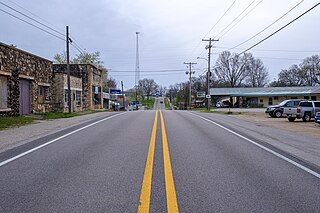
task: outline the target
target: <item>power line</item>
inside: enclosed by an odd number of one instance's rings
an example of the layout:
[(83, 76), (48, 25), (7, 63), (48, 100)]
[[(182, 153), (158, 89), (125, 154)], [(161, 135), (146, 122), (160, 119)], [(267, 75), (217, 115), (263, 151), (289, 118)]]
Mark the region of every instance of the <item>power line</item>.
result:
[[(162, 72), (184, 72), (187, 70), (185, 69), (174, 69), (172, 70), (159, 70), (141, 71), (139, 72), (147, 73)], [(134, 70), (128, 71), (130, 70), (111, 70), (108, 72), (114, 72), (121, 73), (119, 72), (126, 73), (131, 73), (135, 72)], [(196, 68), (195, 70), (197, 70)]]
[(30, 25), (38, 29), (51, 35), (61, 40), (66, 41), (64, 38), (60, 37), (59, 36), (48, 31), (44, 29), (29, 22), (25, 20), (10, 13), (0, 8), (0, 12), (1, 11), (17, 19)]
[(207, 37), (207, 36), (214, 28), (222, 19), (226, 14), (233, 6), (237, 0), (234, 0), (230, 6), (228, 8), (218, 20), (209, 31), (209, 32), (204, 35), (203, 38)]
[(266, 30), (276, 23), (288, 14), (301, 4), (304, 0), (302, 0), (288, 11), (276, 20), (262, 30), (257, 33), (248, 39), (241, 43), (229, 49), (230, 50), (234, 49), (246, 43), (254, 38), (259, 35)]
[(243, 51), (238, 55), (240, 55), (244, 53), (258, 45), (265, 41), (271, 37), (285, 28), (290, 25), (294, 22), (299, 19), (306, 14), (315, 8), (320, 5), (320, 2), (318, 3), (300, 15), (296, 18), (291, 21), (285, 25), (268, 36), (255, 44)]
[[(269, 52), (287, 52), (292, 53), (299, 52), (297, 53), (301, 52), (301, 53), (305, 52), (309, 53), (308, 52), (312, 53), (315, 52), (320, 52), (320, 50), (293, 50), (271, 49), (252, 49), (252, 51)], [(231, 47), (226, 47), (218, 46), (215, 48), (220, 49), (231, 49)], [(239, 50), (243, 50), (246, 48), (234, 48), (232, 49)]]
[(219, 39), (223, 37), (224, 36), (236, 26), (246, 17), (260, 4), (263, 0), (262, 0), (252, 8), (242, 17), (234, 24), (233, 25), (233, 26), (226, 31), (226, 32), (221, 35)]
[[(232, 7), (235, 3), (237, 0), (234, 0), (230, 6), (228, 8), (218, 20), (209, 31), (210, 32), (208, 32), (202, 37), (205, 38), (214, 28), (222, 19)], [(192, 55), (202, 42), (202, 40), (198, 41), (200, 42), (195, 46), (196, 47), (192, 49), (194, 50), (192, 50), (190, 56), (191, 54)], [(188, 57), (190, 58), (192, 56)]]
[(239, 15), (235, 18), (222, 30), (215, 36), (213, 37), (216, 38), (230, 26), (245, 12), (255, 1), (256, 3), (256, 0), (253, 0)]
[(62, 30), (62, 29), (47, 21), (34, 13), (18, 4), (15, 2), (11, 0), (6, 0), (13, 4), (22, 9), (23, 10), (27, 11), (29, 13), (35, 17), (39, 18), (39, 19), (48, 24), (52, 26), (64, 34), (64, 30)]
[(70, 39), (72, 39), (72, 43), (79, 52), (82, 53), (87, 52), (84, 50), (83, 49), (76, 41), (76, 39), (75, 41), (73, 37)]
[(23, 13), (8, 5), (2, 2), (0, 2), (0, 4), (1, 4), (10, 9), (20, 14), (21, 15), (22, 15), (41, 25), (59, 34), (63, 36), (64, 36), (66, 35), (56, 30), (45, 24), (44, 24), (37, 20)]
[[(163, 76), (168, 75), (180, 75), (183, 73), (164, 73), (160, 74), (162, 73), (159, 73), (155, 74), (143, 74), (140, 76), (161, 76), (165, 75)], [(130, 74), (122, 75), (118, 75), (112, 74), (110, 73), (111, 76), (126, 77), (130, 77), (135, 76), (135, 74), (129, 75)]]
[[(63, 36), (65, 36), (65, 34), (35, 19), (16, 9), (2, 2), (0, 2), (0, 4), (1, 4), (6, 7), (31, 20)], [(31, 23), (8, 12), (1, 10), (1, 11), (6, 13), (34, 27), (52, 35), (56, 37), (58, 37), (58, 36)], [(20, 8), (28, 12), (34, 16), (45, 22), (46, 22), (51, 25), (53, 25), (30, 11), (22, 7), (16, 3), (10, 0), (7, 0), (10, 2), (14, 4)], [(81, 46), (76, 42), (74, 38), (72, 38), (71, 43), (72, 46), (81, 53), (85, 52)], [(62, 39), (61, 37), (58, 38)], [(63, 39), (64, 41), (66, 40), (64, 39)], [(55, 28), (57, 28), (56, 26)]]

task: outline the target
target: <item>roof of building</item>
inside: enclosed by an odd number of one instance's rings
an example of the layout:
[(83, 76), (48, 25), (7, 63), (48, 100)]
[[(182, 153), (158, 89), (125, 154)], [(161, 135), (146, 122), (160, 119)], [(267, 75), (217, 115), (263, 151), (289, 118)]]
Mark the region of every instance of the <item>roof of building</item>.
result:
[(33, 57), (39, 58), (39, 59), (47, 61), (52, 63), (52, 61), (48, 59), (42, 57), (26, 51), (18, 48), (16, 46), (10, 45), (0, 42), (0, 45), (4, 47), (8, 48), (21, 52), (21, 53), (29, 55)]
[(211, 88), (210, 91), (210, 95), (213, 96), (230, 96), (235, 97), (244, 96), (248, 97), (267, 96), (299, 96), (315, 94), (320, 94), (320, 86), (316, 86), (318, 87), (271, 87), (255, 88), (249, 87), (251, 88)]

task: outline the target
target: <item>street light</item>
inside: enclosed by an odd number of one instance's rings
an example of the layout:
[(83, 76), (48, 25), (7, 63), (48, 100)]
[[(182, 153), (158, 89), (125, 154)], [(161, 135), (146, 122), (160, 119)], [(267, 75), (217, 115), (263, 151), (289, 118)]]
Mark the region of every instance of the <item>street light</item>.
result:
[(208, 61), (208, 59), (200, 57), (197, 57), (197, 59), (202, 59)]

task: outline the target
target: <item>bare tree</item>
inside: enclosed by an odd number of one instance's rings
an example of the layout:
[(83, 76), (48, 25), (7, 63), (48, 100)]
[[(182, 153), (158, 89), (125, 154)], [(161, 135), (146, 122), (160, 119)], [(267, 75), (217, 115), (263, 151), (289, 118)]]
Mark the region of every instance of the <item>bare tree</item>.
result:
[(148, 100), (149, 100), (151, 95), (155, 92), (158, 86), (154, 80), (155, 79), (148, 79), (146, 78), (139, 81), (139, 89), (140, 89), (142, 93), (142, 97), (143, 99), (145, 94), (146, 95)]
[(247, 70), (246, 85), (252, 87), (264, 87), (268, 82), (268, 77), (269, 75), (266, 69), (263, 64), (263, 63), (260, 59), (256, 59), (251, 55), (253, 54), (247, 54), (247, 64), (246, 68)]
[(246, 69), (247, 53), (242, 56), (241, 56), (237, 54), (232, 54), (228, 51), (225, 51), (220, 54), (215, 66), (214, 71), (220, 81), (227, 84), (230, 87), (237, 87), (241, 85), (246, 77)]
[(304, 86), (305, 84), (305, 72), (297, 65), (293, 65), (288, 69), (283, 69), (278, 75), (278, 81), (280, 85), (291, 86)]
[(313, 86), (318, 85), (320, 85), (320, 56), (318, 55), (313, 55), (313, 56), (305, 58), (302, 64), (300, 65), (302, 70), (306, 73), (306, 77), (307, 85)]

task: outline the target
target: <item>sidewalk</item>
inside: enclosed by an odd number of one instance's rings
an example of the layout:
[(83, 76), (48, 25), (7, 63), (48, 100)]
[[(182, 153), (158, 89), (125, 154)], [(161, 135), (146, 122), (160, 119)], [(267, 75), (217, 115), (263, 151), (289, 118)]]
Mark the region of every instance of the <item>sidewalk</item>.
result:
[(0, 131), (0, 152), (3, 152), (7, 150), (29, 142), (34, 140), (45, 136), (71, 127), (79, 124), (83, 122), (89, 121), (97, 118), (101, 118), (114, 113), (112, 112), (100, 112), (98, 113), (94, 113), (81, 116), (78, 116), (70, 118), (65, 118), (53, 120), (36, 120), (34, 124), (23, 126), (16, 128), (12, 128)]

